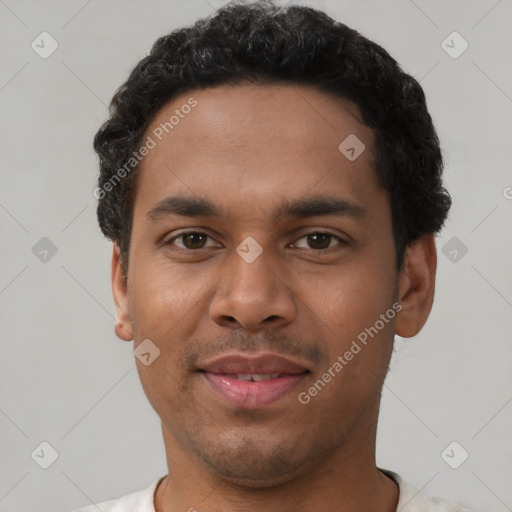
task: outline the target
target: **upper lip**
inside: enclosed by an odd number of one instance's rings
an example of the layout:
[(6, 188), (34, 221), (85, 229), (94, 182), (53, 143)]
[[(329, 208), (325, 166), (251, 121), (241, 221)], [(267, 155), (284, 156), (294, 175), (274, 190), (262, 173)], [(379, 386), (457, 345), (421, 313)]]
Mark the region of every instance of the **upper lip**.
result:
[(206, 372), (220, 374), (271, 374), (275, 373), (284, 374), (299, 374), (308, 371), (307, 368), (281, 355), (268, 353), (264, 354), (251, 355), (232, 353), (217, 358), (198, 365), (198, 369)]

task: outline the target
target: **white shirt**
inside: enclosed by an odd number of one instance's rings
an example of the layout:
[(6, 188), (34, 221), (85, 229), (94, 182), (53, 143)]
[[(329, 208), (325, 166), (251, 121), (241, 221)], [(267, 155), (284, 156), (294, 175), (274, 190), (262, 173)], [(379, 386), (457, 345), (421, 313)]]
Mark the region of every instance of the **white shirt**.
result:
[[(399, 501), (397, 507), (397, 512), (469, 512), (455, 502), (442, 498), (430, 498), (410, 485), (404, 482), (398, 474), (387, 470), (380, 470), (392, 478), (399, 485)], [(155, 512), (154, 503), (154, 496), (157, 486), (166, 477), (164, 476), (154, 482), (144, 490), (129, 494), (117, 499), (107, 501), (93, 505), (74, 511), (75, 512), (98, 512), (98, 508), (103, 512)]]

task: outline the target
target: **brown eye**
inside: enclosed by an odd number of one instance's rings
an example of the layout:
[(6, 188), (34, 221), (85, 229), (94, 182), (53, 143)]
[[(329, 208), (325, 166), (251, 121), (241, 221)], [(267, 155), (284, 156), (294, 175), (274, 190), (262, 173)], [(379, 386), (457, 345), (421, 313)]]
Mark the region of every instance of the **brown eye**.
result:
[(189, 249), (195, 249), (202, 248), (206, 239), (206, 235), (199, 233), (193, 233), (189, 234), (182, 235), (183, 242), (185, 247)]
[[(310, 233), (303, 236), (294, 245), (302, 249), (308, 249), (312, 250), (316, 252), (328, 251), (336, 246), (341, 246), (347, 244), (344, 240), (337, 236), (329, 233), (319, 232), (313, 232), (315, 233)], [(301, 241), (305, 239), (306, 245), (304, 245)], [(333, 240), (337, 241), (337, 244), (332, 244)]]
[[(196, 250), (205, 248), (205, 244), (208, 238), (211, 238), (207, 234), (199, 232), (186, 232), (169, 239), (164, 245), (174, 245), (179, 248), (187, 250)], [(180, 243), (175, 243), (176, 241), (180, 241)]]
[(307, 239), (310, 246), (315, 249), (326, 249), (329, 247), (332, 236), (328, 234), (324, 233), (319, 233), (317, 234), (313, 234), (307, 235)]

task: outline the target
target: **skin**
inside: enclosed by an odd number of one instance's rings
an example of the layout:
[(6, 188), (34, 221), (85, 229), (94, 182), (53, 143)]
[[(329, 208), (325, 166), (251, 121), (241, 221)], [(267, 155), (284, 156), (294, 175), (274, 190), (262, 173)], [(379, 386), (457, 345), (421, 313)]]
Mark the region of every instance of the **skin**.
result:
[[(199, 104), (142, 160), (135, 199), (127, 284), (123, 278), (119, 247), (114, 243), (112, 262), (112, 284), (117, 313), (116, 335), (137, 345), (149, 338), (162, 352), (148, 367), (136, 360), (143, 389), (161, 420), (169, 473), (155, 493), (156, 512), (175, 512), (180, 510), (239, 511), (396, 511), (399, 487), (375, 467), (375, 441), (381, 389), (389, 364), (394, 333), (407, 338), (420, 332), (430, 312), (434, 293), (436, 253), (433, 235), (425, 235), (407, 247), (403, 269), (397, 271), (388, 192), (379, 187), (373, 168), (373, 131), (362, 124), (358, 110), (352, 103), (305, 86), (243, 84), (191, 91), (175, 99), (159, 111), (147, 131), (147, 135), (192, 96)], [(298, 361), (310, 371), (300, 388), (263, 409), (249, 410), (228, 405), (206, 383), (194, 365), (230, 350), (245, 350), (251, 353), (274, 351)], [(363, 208), (364, 215), (269, 218), (269, 212), (284, 201), (324, 195), (347, 199)], [(308, 404), (300, 404), (296, 395), (312, 386), (361, 333), (376, 322), (397, 300), (403, 308)], [(161, 216), (156, 222), (147, 215), (161, 200), (172, 195), (206, 198), (222, 207), (222, 217)], [(337, 147), (350, 134), (355, 134), (367, 147), (355, 161), (349, 161)], [(241, 258), (235, 248), (251, 235), (264, 250), (252, 264)], [(209, 236), (192, 240), (175, 238), (183, 228)], [(314, 241), (306, 234), (327, 233), (334, 236)]]

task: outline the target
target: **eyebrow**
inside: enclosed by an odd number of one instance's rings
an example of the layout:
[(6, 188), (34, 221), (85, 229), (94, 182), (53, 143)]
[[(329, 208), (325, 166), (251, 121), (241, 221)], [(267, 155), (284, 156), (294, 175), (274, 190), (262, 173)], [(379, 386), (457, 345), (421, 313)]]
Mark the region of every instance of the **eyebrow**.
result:
[[(367, 213), (361, 206), (347, 199), (329, 196), (315, 196), (284, 202), (273, 209), (269, 217), (274, 221), (287, 217), (305, 218), (325, 215), (348, 216), (356, 218), (364, 217)], [(189, 217), (220, 217), (225, 216), (224, 209), (205, 198), (197, 197), (171, 196), (162, 200), (147, 213), (147, 217), (154, 222), (173, 215)]]

